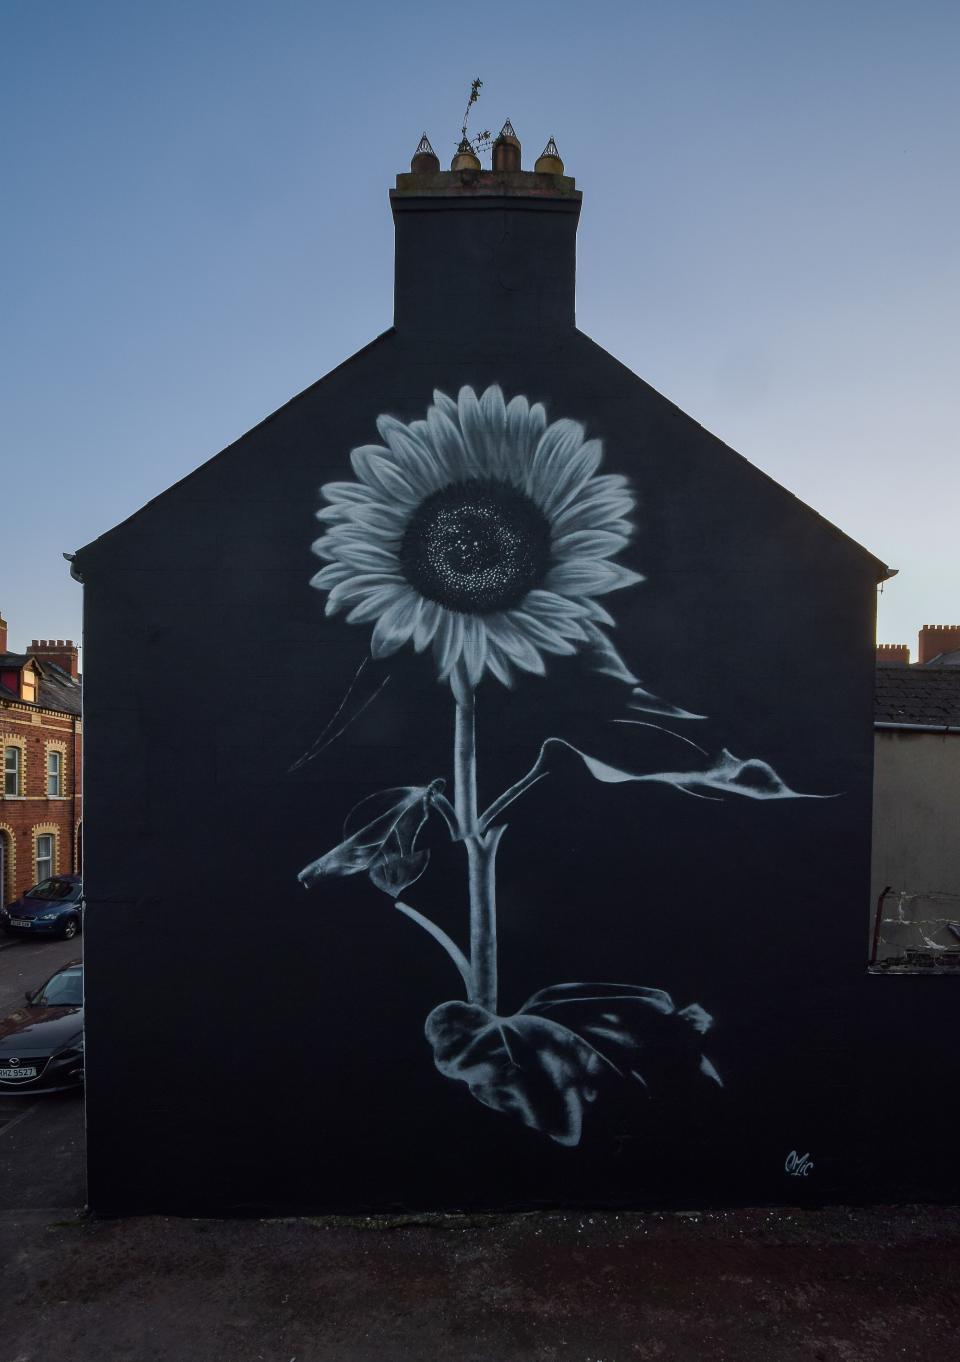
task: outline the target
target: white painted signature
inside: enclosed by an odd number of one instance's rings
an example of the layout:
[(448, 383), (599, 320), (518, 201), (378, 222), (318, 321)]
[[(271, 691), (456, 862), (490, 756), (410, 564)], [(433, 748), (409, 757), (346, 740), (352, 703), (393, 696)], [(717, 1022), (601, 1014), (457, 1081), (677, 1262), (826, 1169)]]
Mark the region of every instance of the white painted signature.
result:
[(795, 1149), (788, 1154), (785, 1163), (785, 1170), (787, 1174), (798, 1177), (807, 1177), (815, 1166), (808, 1153), (799, 1154)]

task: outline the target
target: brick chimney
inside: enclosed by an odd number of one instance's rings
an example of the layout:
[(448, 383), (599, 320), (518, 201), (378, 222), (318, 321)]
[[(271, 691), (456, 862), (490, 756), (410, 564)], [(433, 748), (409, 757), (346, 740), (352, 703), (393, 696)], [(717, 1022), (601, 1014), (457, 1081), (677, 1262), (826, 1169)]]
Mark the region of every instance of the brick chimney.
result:
[(921, 666), (941, 654), (960, 650), (960, 625), (925, 625), (920, 629), (918, 642), (919, 662)]
[(7, 636), (8, 638), (8, 627), (7, 623), (0, 614), (0, 654), (6, 653), (8, 650)]
[(78, 646), (71, 640), (34, 640), (30, 643), (28, 654), (37, 657), (41, 662), (48, 661), (57, 664), (74, 679), (78, 679)]
[(905, 644), (876, 644), (876, 665), (889, 665), (908, 666), (910, 661), (910, 653), (909, 646)]

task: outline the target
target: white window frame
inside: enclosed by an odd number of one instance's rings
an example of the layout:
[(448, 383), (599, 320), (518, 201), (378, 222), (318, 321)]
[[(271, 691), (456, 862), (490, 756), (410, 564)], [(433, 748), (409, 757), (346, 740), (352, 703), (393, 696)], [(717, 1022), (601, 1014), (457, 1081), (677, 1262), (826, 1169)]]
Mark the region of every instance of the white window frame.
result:
[(63, 796), (64, 770), (63, 751), (55, 747), (49, 747), (47, 751), (47, 797), (59, 798)]
[[(35, 846), (35, 864), (36, 878), (35, 883), (39, 884), (55, 875), (56, 855), (56, 835), (50, 832), (37, 834)], [(41, 843), (49, 841), (49, 855), (41, 855)], [(48, 865), (46, 873), (41, 872), (41, 864)]]
[[(21, 797), (23, 789), (23, 747), (17, 744), (4, 744), (4, 794), (6, 798)], [(7, 788), (10, 775), (14, 777), (15, 788), (12, 792)], [(9, 763), (11, 753), (15, 754), (12, 769)]]

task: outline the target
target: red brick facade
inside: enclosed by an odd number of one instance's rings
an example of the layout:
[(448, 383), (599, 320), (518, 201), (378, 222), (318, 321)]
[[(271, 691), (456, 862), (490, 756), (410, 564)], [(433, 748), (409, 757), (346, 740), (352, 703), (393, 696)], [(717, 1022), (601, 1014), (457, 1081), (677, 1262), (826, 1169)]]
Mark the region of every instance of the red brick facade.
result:
[[(82, 727), (79, 685), (61, 661), (7, 653), (5, 646), (5, 627), (0, 627), (0, 752), (3, 767), (0, 800), (0, 902), (12, 902), (41, 878), (49, 863), (51, 874), (79, 871), (82, 865)], [(41, 858), (49, 851), (50, 863)]]

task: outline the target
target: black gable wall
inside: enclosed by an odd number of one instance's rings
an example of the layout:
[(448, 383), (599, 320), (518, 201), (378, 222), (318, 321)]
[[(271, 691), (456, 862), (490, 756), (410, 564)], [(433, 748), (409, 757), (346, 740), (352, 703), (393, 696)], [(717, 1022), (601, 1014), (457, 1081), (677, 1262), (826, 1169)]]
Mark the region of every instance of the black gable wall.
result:
[[(77, 558), (85, 584), (86, 860), (90, 1200), (96, 1211), (219, 1212), (562, 1204), (671, 1205), (942, 1194), (949, 1176), (945, 1144), (905, 1133), (889, 1088), (910, 1082), (918, 1109), (934, 1118), (938, 1007), (928, 980), (865, 978), (871, 765), (875, 561), (648, 387), (573, 327), (572, 290), (577, 201), (568, 181), (530, 202), (518, 191), (465, 202), (439, 176), (430, 195), (398, 196), (397, 326)], [(617, 621), (605, 631), (645, 689), (703, 720), (630, 708), (633, 686), (595, 669), (583, 647), (506, 687), (487, 675), (476, 689), (476, 753), (481, 805), (523, 775), (551, 735), (630, 775), (713, 770), (723, 750), (766, 763), (801, 798), (760, 798), (718, 785), (598, 780), (571, 748), (550, 747), (550, 772), (506, 813), (496, 869), (501, 1019), (542, 990), (570, 983), (627, 985), (628, 1001), (567, 1005), (565, 1040), (550, 1009), (498, 1032), (480, 1033), (457, 1078), (442, 1070), (423, 1031), (432, 1010), (466, 995), (451, 958), (361, 871), (303, 887), (297, 873), (342, 840), (345, 815), (367, 795), (444, 780), (453, 800), (454, 699), (426, 649), (368, 661), (372, 626), (325, 615), (326, 591), (310, 589), (321, 485), (353, 479), (350, 450), (379, 442), (377, 416), (423, 420), (437, 388), (455, 399), (462, 385), (545, 404), (548, 422), (572, 418), (604, 446), (601, 472), (627, 475), (636, 501), (631, 542), (616, 558), (646, 580), (599, 598)], [(434, 810), (419, 843), (432, 851), (426, 872), (396, 894), (468, 948), (465, 857)], [(903, 1008), (929, 1039), (921, 1059), (897, 1034)], [(897, 1133), (896, 1161), (877, 1149), (877, 1127)], [(694, 1003), (714, 1020), (706, 1034), (684, 1009)], [(353, 723), (304, 763), (320, 735)], [(808, 1155), (812, 1171), (786, 1170), (789, 1154)], [(704, 1054), (723, 1085), (697, 1067)]]

